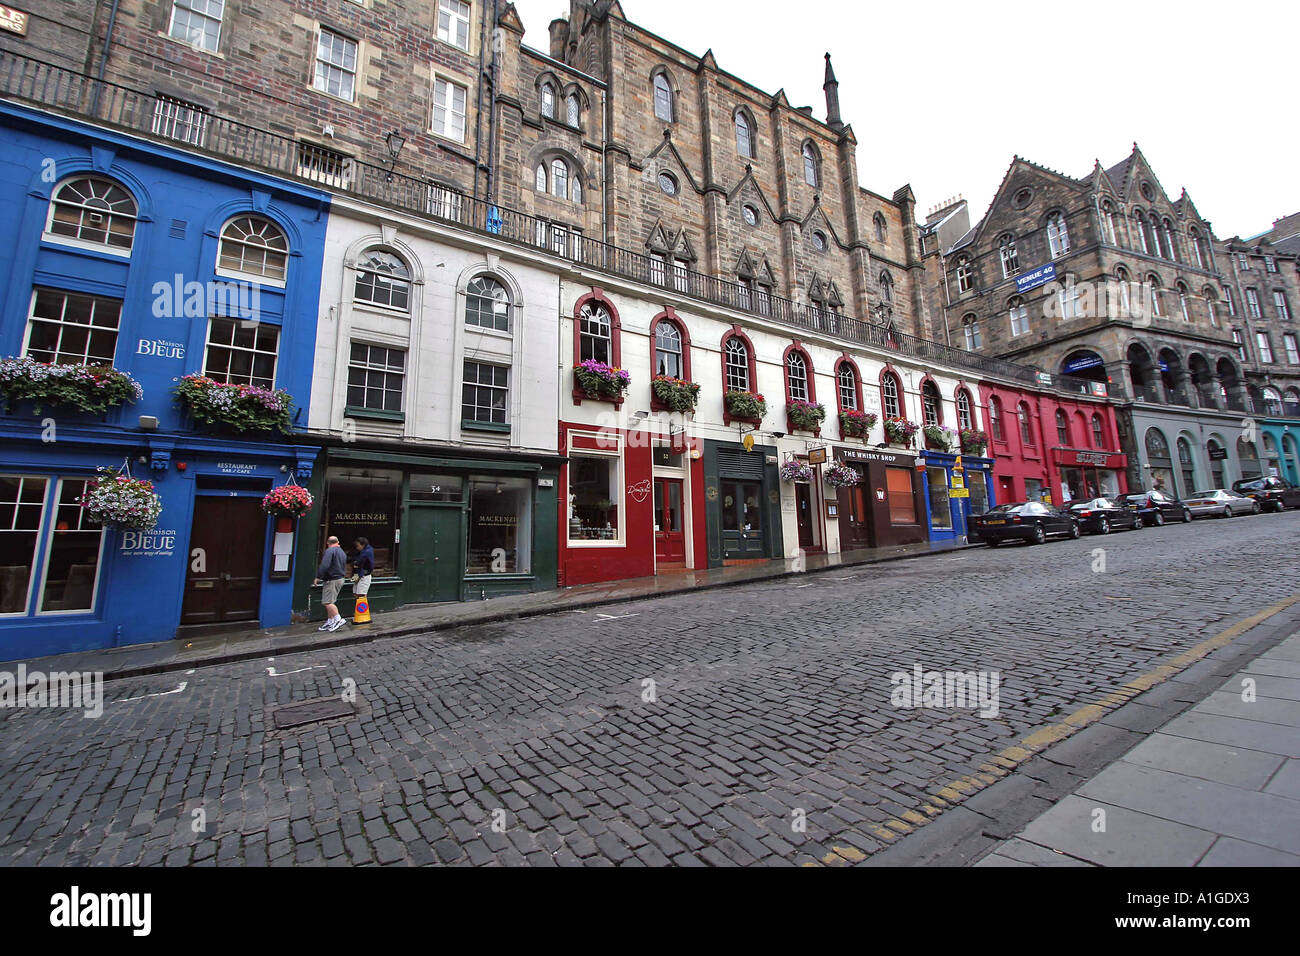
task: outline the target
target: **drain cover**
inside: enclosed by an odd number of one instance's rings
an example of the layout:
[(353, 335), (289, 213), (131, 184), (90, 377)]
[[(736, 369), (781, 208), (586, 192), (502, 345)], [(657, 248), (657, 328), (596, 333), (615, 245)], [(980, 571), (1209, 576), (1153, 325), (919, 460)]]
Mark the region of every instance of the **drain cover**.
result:
[(332, 697), (301, 702), (282, 707), (274, 712), (274, 724), (279, 729), (285, 729), (339, 717), (353, 715), (356, 710), (354, 705), (337, 697)]

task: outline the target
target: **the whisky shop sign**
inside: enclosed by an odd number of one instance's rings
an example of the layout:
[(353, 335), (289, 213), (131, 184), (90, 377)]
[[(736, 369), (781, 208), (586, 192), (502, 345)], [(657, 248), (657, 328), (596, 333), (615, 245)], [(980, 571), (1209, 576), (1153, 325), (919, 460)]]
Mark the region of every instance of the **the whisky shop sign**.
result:
[(902, 463), (911, 465), (916, 458), (912, 455), (875, 451), (869, 451), (844, 448), (846, 449), (837, 449), (836, 455), (840, 460), (874, 462), (886, 464), (893, 464)]
[(26, 36), (28, 29), (29, 14), (0, 4), (0, 29), (20, 35)]

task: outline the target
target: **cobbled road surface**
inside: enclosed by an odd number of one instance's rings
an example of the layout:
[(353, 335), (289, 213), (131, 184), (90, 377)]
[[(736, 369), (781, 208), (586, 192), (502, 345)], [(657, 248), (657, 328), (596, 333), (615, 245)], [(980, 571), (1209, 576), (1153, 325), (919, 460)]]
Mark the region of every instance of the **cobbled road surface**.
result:
[[(666, 865), (857, 862), (906, 834), (949, 782), (978, 772), (993, 756), (1230, 625), (1300, 590), (1300, 511), (1147, 529), (1037, 546), (1008, 545), (544, 617), (108, 683), (104, 715), (96, 721), (66, 710), (0, 710), (0, 864), (397, 864)], [(890, 673), (924, 669), (1000, 672), (1000, 708), (992, 719), (969, 709), (903, 709), (890, 706)], [(355, 686), (357, 713), (293, 729), (276, 729), (273, 713), (286, 703), (338, 695)]]

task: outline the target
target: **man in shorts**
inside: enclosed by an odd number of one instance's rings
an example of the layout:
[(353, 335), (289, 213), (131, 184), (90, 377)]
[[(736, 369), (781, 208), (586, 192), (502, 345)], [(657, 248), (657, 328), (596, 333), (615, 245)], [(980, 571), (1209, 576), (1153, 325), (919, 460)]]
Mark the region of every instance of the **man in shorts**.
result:
[(327, 546), (319, 566), (314, 584), (322, 585), (322, 600), (328, 619), (317, 629), (321, 631), (334, 631), (348, 622), (340, 616), (336, 603), (345, 578), (346, 554), (340, 546), (338, 537), (332, 536), (327, 539)]

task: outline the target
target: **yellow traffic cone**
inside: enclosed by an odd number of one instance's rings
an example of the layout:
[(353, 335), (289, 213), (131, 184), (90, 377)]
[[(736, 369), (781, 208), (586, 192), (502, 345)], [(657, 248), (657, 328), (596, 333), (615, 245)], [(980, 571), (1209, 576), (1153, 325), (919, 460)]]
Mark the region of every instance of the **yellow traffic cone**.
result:
[(353, 622), (354, 624), (369, 623), (371, 620), (369, 609), (367, 596), (359, 596), (356, 600)]

